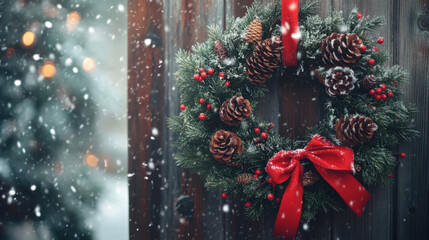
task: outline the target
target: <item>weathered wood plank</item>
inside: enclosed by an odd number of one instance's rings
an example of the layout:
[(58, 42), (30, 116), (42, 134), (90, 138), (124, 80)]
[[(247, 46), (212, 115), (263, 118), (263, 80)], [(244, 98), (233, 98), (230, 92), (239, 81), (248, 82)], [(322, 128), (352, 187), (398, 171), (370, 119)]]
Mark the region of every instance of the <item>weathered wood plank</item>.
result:
[[(427, 23), (429, 22), (429, 2), (426, 0), (416, 0), (412, 1), (398, 0), (398, 21), (399, 31), (398, 54), (398, 63), (410, 72), (410, 85), (406, 87), (406, 94), (404, 98), (408, 103), (415, 104), (419, 109), (419, 113), (414, 117), (414, 121), (421, 136), (412, 143), (403, 146), (401, 150), (407, 154), (406, 158), (402, 160), (398, 168), (396, 181), (397, 183), (397, 200), (394, 207), (397, 211), (395, 221), (393, 226), (396, 230), (395, 235), (395, 239), (428, 239), (429, 235), (429, 222), (428, 218), (429, 212), (428, 204), (429, 194), (429, 177), (428, 173), (429, 167), (429, 143), (428, 139), (429, 133), (429, 62), (429, 36)], [(419, 17), (426, 18), (426, 28), (419, 29), (418, 24)], [(425, 35), (422, 30), (426, 30)]]
[(128, 93), (129, 101), (128, 105), (129, 113), (128, 123), (129, 141), (129, 197), (130, 239), (159, 239), (160, 233), (158, 226), (160, 222), (161, 192), (159, 187), (161, 183), (159, 178), (162, 156), (157, 150), (161, 148), (163, 141), (163, 129), (165, 125), (165, 115), (162, 107), (164, 100), (164, 66), (158, 62), (164, 58), (163, 39), (163, 18), (162, 13), (163, 7), (162, 3), (155, 1), (150, 2), (143, 0), (133, 0), (128, 3), (129, 12), (128, 43), (129, 48), (128, 61), (129, 70)]
[[(361, 220), (349, 209), (345, 206), (345, 210), (333, 214), (332, 229), (332, 239), (392, 239), (393, 225), (392, 227), (394, 213), (393, 202), (394, 195), (393, 186), (378, 186), (368, 188), (371, 195), (371, 199), (367, 204)], [(385, 44), (378, 46), (381, 49), (385, 49), (393, 53), (395, 44), (397, 43), (396, 26), (395, 5), (393, 0), (388, 1), (368, 0), (361, 0), (357, 1), (351, 0), (334, 0), (332, 6), (334, 10), (341, 10), (347, 16), (353, 8), (357, 7), (364, 16), (384, 16), (386, 20), (386, 25), (382, 27), (379, 31), (372, 33), (374, 37), (382, 35), (385, 39)], [(388, 64), (394, 63), (393, 58)]]
[[(166, 131), (169, 141), (165, 143), (164, 149), (166, 150), (164, 157), (166, 161), (162, 174), (168, 187), (163, 193), (162, 203), (167, 207), (165, 214), (162, 218), (162, 239), (206, 239), (218, 235), (223, 231), (222, 215), (219, 207), (221, 201), (219, 192), (214, 193), (206, 191), (199, 177), (177, 167), (174, 158), (175, 149), (173, 148), (173, 144), (175, 137), (174, 133), (167, 128)], [(191, 46), (198, 42), (205, 41), (207, 37), (207, 26), (213, 24), (223, 24), (224, 18), (224, 5), (223, 1), (214, 1), (185, 0), (177, 1), (171, 0), (165, 1), (164, 16), (164, 20), (166, 23), (165, 48), (167, 49), (164, 60), (166, 67), (166, 73), (165, 75), (167, 80), (165, 85), (166, 95), (165, 109), (168, 109), (168, 117), (178, 114), (178, 107), (180, 102), (178, 90), (176, 84), (175, 73), (177, 70), (177, 65), (175, 59), (176, 54), (179, 49), (191, 50)], [(181, 195), (192, 195), (194, 202), (194, 216), (189, 219), (182, 218), (175, 210), (175, 200)], [(181, 177), (182, 174), (187, 177)], [(216, 222), (215, 219), (221, 219)]]

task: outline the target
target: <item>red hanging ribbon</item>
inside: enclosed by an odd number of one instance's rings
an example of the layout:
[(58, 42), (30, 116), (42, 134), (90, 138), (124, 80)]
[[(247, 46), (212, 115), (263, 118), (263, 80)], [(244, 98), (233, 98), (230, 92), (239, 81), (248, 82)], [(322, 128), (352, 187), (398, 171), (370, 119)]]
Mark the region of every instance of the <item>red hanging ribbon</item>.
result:
[(282, 0), (281, 28), (283, 49), (282, 60), (284, 66), (297, 66), (297, 52), (298, 42), (300, 37), (299, 28), (298, 18), (299, 6), (299, 0)]
[(277, 217), (274, 230), (274, 235), (283, 237), (287, 239), (294, 239), (296, 234), (301, 216), (302, 205), (303, 187), (302, 183), (303, 167), (299, 161), (306, 159), (312, 162), (315, 168), (319, 173), (338, 193), (355, 213), (360, 217), (363, 211), (364, 207), (370, 196), (366, 189), (352, 176), (353, 166), (353, 158), (354, 154), (352, 149), (345, 147), (334, 145), (326, 139), (316, 134), (304, 149), (293, 151), (282, 151), (278, 153), (270, 159), (266, 166), (266, 171), (270, 176), (275, 184), (280, 184), (289, 179), (291, 179), (284, 193)]

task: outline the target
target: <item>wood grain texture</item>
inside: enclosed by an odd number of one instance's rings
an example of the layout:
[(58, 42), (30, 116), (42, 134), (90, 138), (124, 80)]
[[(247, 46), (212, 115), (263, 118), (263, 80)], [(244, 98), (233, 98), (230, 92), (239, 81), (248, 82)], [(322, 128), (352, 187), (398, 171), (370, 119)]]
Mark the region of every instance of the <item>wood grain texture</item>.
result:
[(408, 155), (401, 163), (396, 174), (397, 189), (395, 209), (397, 211), (395, 221), (393, 226), (396, 230), (395, 235), (395, 239), (429, 239), (429, 223), (428, 219), (429, 211), (428, 205), (429, 193), (429, 178), (428, 174), (429, 166), (429, 143), (428, 139), (429, 133), (429, 32), (422, 32), (418, 27), (417, 19), (420, 15), (429, 14), (429, 1), (425, 0), (413, 1), (398, 0), (398, 25), (399, 29), (398, 34), (398, 63), (409, 71), (410, 75), (410, 85), (405, 87), (406, 93), (405, 100), (409, 103), (415, 103), (419, 109), (419, 113), (415, 116), (414, 121), (421, 136), (414, 142), (403, 146), (401, 150)]
[[(129, 140), (129, 159), (128, 163), (129, 173), (129, 216), (130, 220), (129, 225), (130, 239), (142, 239), (146, 238), (159, 239), (160, 233), (158, 226), (160, 222), (161, 184), (159, 176), (162, 159), (162, 154), (157, 150), (162, 147), (163, 139), (163, 131), (165, 124), (165, 114), (162, 107), (164, 102), (164, 65), (158, 63), (164, 58), (163, 42), (164, 38), (163, 29), (164, 25), (162, 15), (163, 5), (157, 1), (150, 2), (143, 0), (129, 1), (129, 29), (128, 44), (129, 48), (128, 61), (129, 70), (128, 93), (128, 102), (129, 118), (128, 122)], [(158, 129), (157, 137), (152, 135), (152, 129)], [(151, 44), (145, 45), (144, 39), (150, 40)]]
[[(161, 219), (161, 239), (206, 239), (223, 231), (221, 221), (216, 222), (212, 219), (221, 219), (220, 204), (220, 193), (209, 193), (204, 189), (202, 181), (198, 176), (180, 168), (175, 163), (174, 156), (176, 149), (172, 146), (176, 135), (167, 128), (165, 130), (168, 141), (165, 142), (164, 147), (165, 153), (164, 157), (166, 161), (163, 167), (163, 178), (165, 178), (166, 189), (163, 193), (162, 203), (166, 208), (164, 215)], [(224, 5), (223, 1), (206, 1), (190, 0), (172, 1), (164, 1), (164, 20), (166, 24), (165, 35), (165, 49), (167, 49), (164, 60), (166, 67), (165, 77), (167, 80), (165, 85), (166, 93), (166, 99), (164, 108), (167, 112), (166, 117), (177, 115), (180, 103), (179, 94), (176, 84), (175, 73), (177, 70), (177, 65), (175, 59), (176, 54), (179, 49), (191, 50), (191, 46), (198, 42), (204, 41), (207, 37), (207, 25), (218, 24), (223, 25), (224, 17)], [(180, 195), (189, 195), (193, 197), (195, 213), (193, 217), (188, 219), (182, 218), (175, 210), (175, 202)]]
[[(267, 216), (256, 222), (244, 221), (243, 200), (222, 199), (219, 192), (210, 192), (204, 189), (201, 180), (187, 171), (177, 167), (173, 158), (176, 150), (171, 146), (176, 136), (166, 127), (165, 120), (170, 116), (177, 115), (180, 101), (174, 75), (177, 70), (175, 56), (179, 48), (189, 49), (194, 43), (205, 41), (207, 37), (206, 26), (212, 24), (225, 25), (225, 18), (243, 16), (253, 0), (169, 0), (161, 1), (129, 0), (129, 145), (129, 172), (135, 174), (129, 178), (130, 188), (130, 239), (271, 239), (275, 216)], [(388, 187), (375, 187), (369, 189), (372, 196), (361, 220), (348, 209), (337, 213), (319, 214), (316, 221), (310, 222), (305, 230), (300, 226), (297, 239), (427, 239), (429, 235), (428, 224), (429, 209), (427, 203), (429, 192), (428, 130), (429, 58), (428, 34), (424, 34), (418, 26), (418, 17), (429, 13), (428, 2), (424, 0), (357, 0), (321, 0), (319, 14), (326, 17), (331, 10), (343, 10), (346, 15), (356, 5), (364, 15), (385, 15), (387, 23), (377, 34), (387, 39), (381, 47), (392, 52), (391, 64), (398, 63), (410, 71), (411, 85), (406, 90), (405, 100), (410, 103), (416, 103), (421, 112), (414, 119), (422, 137), (416, 141), (401, 148), (408, 156), (401, 164), (395, 174), (395, 185)], [(302, 136), (306, 128), (316, 124), (319, 114), (317, 83), (305, 83), (286, 74), (281, 82), (267, 84), (270, 92), (258, 105), (257, 114), (266, 120), (274, 122), (282, 135), (295, 137)], [(175, 201), (179, 195), (191, 195), (194, 200), (195, 217), (187, 219), (181, 218), (175, 210)], [(155, 44), (146, 47), (143, 42), (147, 37)], [(228, 204), (230, 212), (222, 211), (223, 204)], [(152, 136), (152, 128), (158, 129), (158, 136)], [(149, 164), (156, 167), (148, 169)]]

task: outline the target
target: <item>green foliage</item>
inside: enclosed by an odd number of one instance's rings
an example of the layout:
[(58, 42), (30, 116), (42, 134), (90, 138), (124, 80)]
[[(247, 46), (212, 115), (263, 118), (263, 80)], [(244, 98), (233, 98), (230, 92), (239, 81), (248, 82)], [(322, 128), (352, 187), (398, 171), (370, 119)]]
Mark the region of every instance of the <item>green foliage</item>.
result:
[[(294, 140), (280, 137), (275, 133), (270, 134), (266, 142), (260, 145), (255, 144), (253, 140), (258, 135), (253, 132), (254, 127), (265, 129), (267, 123), (254, 116), (236, 127), (225, 126), (220, 120), (217, 111), (224, 101), (235, 95), (243, 95), (255, 107), (258, 99), (266, 93), (266, 87), (252, 85), (246, 75), (246, 59), (252, 56), (255, 46), (244, 41), (243, 36), (247, 27), (252, 20), (257, 17), (263, 22), (263, 38), (269, 38), (280, 33), (280, 1), (263, 6), (257, 0), (244, 17), (230, 20), (225, 31), (217, 26), (210, 27), (208, 40), (193, 47), (192, 52), (180, 51), (177, 56), (179, 67), (177, 80), (181, 94), (181, 102), (187, 106), (186, 110), (181, 112), (179, 116), (170, 119), (169, 124), (179, 135), (177, 145), (180, 150), (176, 157), (178, 164), (199, 173), (206, 181), (206, 187), (214, 189), (220, 189), (230, 195), (252, 203), (251, 207), (245, 209), (246, 216), (255, 220), (263, 213), (276, 213), (280, 203), (267, 200), (266, 196), (269, 192), (281, 197), (288, 181), (275, 189), (266, 180), (270, 177), (264, 172), (254, 181), (243, 186), (237, 183), (236, 178), (239, 174), (246, 173), (253, 174), (256, 169), (264, 169), (269, 159), (276, 153), (282, 150), (292, 150), (304, 147), (314, 134), (320, 134), (336, 144), (340, 144), (335, 136), (334, 123), (342, 116), (354, 114), (371, 117), (379, 127), (372, 140), (354, 148), (355, 154), (355, 163), (362, 167), (362, 171), (355, 173), (357, 178), (367, 184), (386, 183), (390, 180), (388, 176), (393, 170), (396, 164), (394, 153), (400, 142), (412, 139), (417, 133), (413, 128), (413, 124), (410, 120), (416, 109), (405, 107), (399, 99), (402, 93), (399, 86), (406, 83), (407, 74), (397, 66), (387, 68), (383, 65), (388, 59), (388, 54), (383, 51), (374, 51), (372, 47), (373, 41), (368, 33), (381, 25), (385, 21), (381, 17), (356, 19), (357, 10), (353, 10), (348, 18), (343, 18), (342, 12), (332, 12), (330, 16), (323, 19), (316, 15), (317, 5), (315, 1), (309, 1), (300, 8), (301, 37), (298, 47), (299, 62), (296, 73), (306, 80), (316, 81), (313, 76), (315, 68), (323, 76), (327, 70), (321, 61), (320, 41), (334, 32), (353, 32), (358, 34), (367, 48), (362, 59), (352, 68), (359, 80), (366, 75), (373, 74), (378, 80), (378, 84), (385, 84), (395, 96), (385, 101), (377, 101), (368, 94), (368, 90), (361, 88), (358, 83), (355, 90), (348, 96), (329, 97), (326, 93), (320, 100), (325, 103), (323, 117), (317, 126), (308, 131), (308, 136), (302, 140)], [(312, 186), (304, 189), (302, 217), (304, 221), (312, 220), (318, 211), (338, 210), (345, 206), (338, 194), (322, 179)], [(215, 161), (209, 150), (210, 137), (219, 129), (235, 132), (243, 140), (245, 151), (233, 159), (243, 164), (243, 168), (229, 167)], [(221, 62), (214, 54), (214, 43), (217, 39), (225, 46), (229, 59)], [(193, 75), (197, 73), (200, 67), (215, 69), (215, 74), (200, 82), (193, 80)], [(214, 111), (210, 111), (198, 102), (201, 97), (213, 106)], [(278, 70), (270, 80), (275, 81), (284, 70), (280, 65)], [(208, 118), (202, 122), (198, 119), (199, 113), (205, 113)], [(221, 79), (216, 75), (220, 72), (224, 72), (227, 79)], [(375, 59), (375, 65), (371, 66), (367, 63), (369, 59)], [(312, 168), (311, 163), (303, 162), (304, 168)], [(225, 80), (230, 81), (230, 88), (224, 85)], [(321, 84), (320, 91), (325, 92)]]

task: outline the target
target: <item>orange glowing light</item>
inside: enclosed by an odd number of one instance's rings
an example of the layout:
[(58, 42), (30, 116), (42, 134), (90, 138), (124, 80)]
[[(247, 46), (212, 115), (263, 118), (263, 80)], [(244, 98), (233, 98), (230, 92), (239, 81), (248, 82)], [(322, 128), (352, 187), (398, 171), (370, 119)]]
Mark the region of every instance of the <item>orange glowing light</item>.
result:
[(81, 14), (75, 11), (74, 12), (70, 12), (67, 17), (66, 24), (68, 32), (69, 31), (73, 31), (79, 23), (81, 19)]
[(90, 58), (85, 58), (82, 63), (82, 67), (86, 72), (90, 72), (94, 70), (96, 67), (96, 63), (94, 59)]
[(46, 62), (40, 69), (40, 74), (46, 78), (50, 78), (54, 77), (56, 73), (56, 69), (55, 65), (51, 62)]
[(35, 39), (36, 38), (34, 33), (30, 31), (28, 31), (24, 33), (22, 37), (22, 44), (25, 46), (30, 46), (34, 43)]
[(85, 162), (88, 166), (92, 167), (96, 167), (98, 163), (98, 158), (93, 154), (87, 154), (85, 157)]

